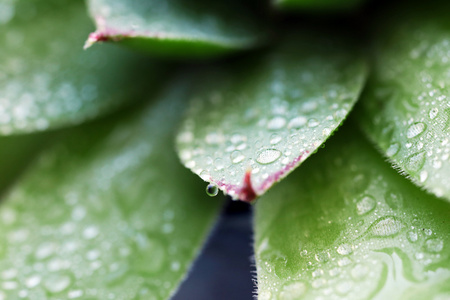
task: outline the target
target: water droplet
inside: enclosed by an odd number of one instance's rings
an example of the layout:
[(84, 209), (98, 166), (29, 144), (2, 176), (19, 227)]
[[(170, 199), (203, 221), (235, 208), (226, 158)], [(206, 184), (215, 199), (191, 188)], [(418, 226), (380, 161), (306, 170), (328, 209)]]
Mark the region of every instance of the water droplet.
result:
[(313, 119), (308, 120), (308, 122), (307, 126), (311, 128), (312, 128), (316, 127), (320, 125), (320, 123), (317, 119), (311, 118)]
[(344, 244), (340, 245), (337, 249), (337, 252), (341, 255), (348, 255), (352, 253), (352, 249), (350, 245), (346, 244)]
[(236, 150), (235, 152), (234, 150), (230, 156), (232, 163), (235, 164), (242, 162), (245, 158), (245, 156), (240, 151)]
[(70, 286), (71, 282), (71, 278), (69, 276), (65, 275), (58, 275), (54, 274), (56, 275), (51, 275), (47, 278), (44, 281), (44, 286), (47, 290), (48, 292), (53, 293), (58, 293), (66, 289)]
[(308, 251), (306, 250), (302, 250), (300, 253), (301, 256), (304, 257), (308, 255)]
[(302, 282), (291, 282), (286, 284), (282, 287), (282, 288), (279, 294), (279, 299), (292, 300), (300, 299), (305, 293), (307, 290), (307, 286)]
[(326, 280), (321, 278), (320, 279), (314, 280), (311, 285), (312, 285), (312, 287), (317, 289), (326, 284)]
[(268, 300), (272, 299), (272, 295), (270, 291), (263, 291), (259, 293), (258, 298), (258, 299), (263, 300)]
[(214, 165), (216, 169), (216, 170), (220, 171), (220, 170), (224, 169), (224, 163), (222, 159), (220, 158), (218, 158), (214, 160)]
[(369, 270), (367, 266), (359, 264), (358, 263), (351, 271), (351, 275), (354, 280), (359, 281), (363, 279), (367, 274)]
[(403, 201), (401, 196), (397, 194), (392, 192), (393, 191), (387, 191), (385, 195), (385, 200), (389, 207), (393, 209), (397, 209), (401, 207), (402, 207), (402, 205)]
[(382, 237), (386, 237), (395, 235), (400, 232), (403, 227), (403, 226), (402, 222), (393, 217), (382, 217), (377, 220), (374, 224), (370, 226), (369, 232), (374, 236)]
[(27, 278), (25, 282), (25, 284), (28, 288), (32, 288), (36, 286), (41, 282), (41, 278), (37, 275), (33, 275), (33, 276)]
[(83, 232), (83, 237), (86, 239), (92, 239), (96, 237), (99, 233), (99, 231), (97, 227), (93, 226), (88, 226)]
[(292, 128), (297, 129), (302, 127), (307, 124), (307, 119), (305, 117), (301, 116), (291, 119), (290, 122), (288, 124), (288, 128), (290, 129)]
[(327, 262), (329, 259), (329, 253), (327, 252), (319, 252), (315, 254), (315, 259), (319, 262)]
[(345, 257), (343, 258), (338, 261), (338, 265), (341, 267), (351, 264), (353, 262), (347, 257)]
[(68, 292), (68, 298), (71, 299), (79, 298), (79, 297), (83, 296), (84, 292), (81, 290), (72, 290)]
[(206, 188), (206, 192), (208, 196), (213, 197), (217, 195), (219, 190), (217, 186), (218, 185), (216, 185), (212, 183), (208, 184)]
[(386, 155), (389, 157), (392, 157), (397, 154), (400, 148), (400, 147), (399, 143), (393, 143), (393, 145), (392, 143), (386, 151)]
[(421, 183), (425, 182), (428, 176), (428, 172), (426, 171), (421, 171), (420, 175), (419, 176), (420, 182), (423, 182)]
[(358, 215), (362, 215), (367, 213), (374, 209), (376, 204), (376, 203), (375, 199), (371, 196), (367, 196), (369, 195), (365, 196), (358, 202), (357, 203), (357, 211)]
[(324, 273), (322, 269), (318, 269), (312, 272), (312, 277), (319, 277), (323, 275)]
[(421, 152), (414, 154), (410, 155), (407, 159), (407, 162), (406, 169), (411, 172), (415, 173), (421, 169), (422, 169), (423, 166), (425, 162), (425, 152)]
[(430, 239), (425, 242), (426, 247), (426, 251), (432, 253), (437, 253), (441, 251), (442, 251), (444, 243), (443, 242), (441, 239)]
[(410, 242), (416, 242), (418, 239), (418, 234), (415, 232), (410, 231), (409, 233), (408, 231), (407, 238)]
[(430, 229), (425, 229), (424, 232), (427, 236), (431, 236), (432, 232), (432, 230)]
[(430, 119), (435, 119), (438, 114), (439, 111), (438, 108), (433, 108), (429, 111), (429, 115)]
[(352, 282), (348, 281), (343, 281), (345, 282), (341, 282), (336, 285), (336, 292), (341, 295), (346, 295), (351, 290), (353, 286)]
[(270, 139), (270, 144), (274, 145), (279, 143), (282, 139), (282, 136), (278, 134), (274, 133), (274, 135), (273, 133)]
[(286, 125), (286, 121), (285, 118), (278, 116), (279, 117), (275, 117), (269, 121), (267, 125), (267, 129), (272, 130), (277, 130), (281, 129)]
[(279, 150), (275, 149), (264, 149), (266, 150), (262, 150), (258, 155), (256, 161), (261, 164), (269, 164), (274, 162), (281, 156), (281, 152)]
[(424, 123), (420, 122), (410, 125), (409, 127), (406, 134), (407, 138), (413, 138), (417, 136), (423, 132), (425, 130), (426, 126)]

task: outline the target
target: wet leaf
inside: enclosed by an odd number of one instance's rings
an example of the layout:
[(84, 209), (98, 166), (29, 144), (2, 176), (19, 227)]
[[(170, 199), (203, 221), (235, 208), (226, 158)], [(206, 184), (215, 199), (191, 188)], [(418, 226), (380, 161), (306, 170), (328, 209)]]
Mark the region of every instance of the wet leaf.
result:
[(326, 151), (322, 151), (307, 162), (291, 176), (261, 198), (256, 205), (255, 228), (255, 249), (258, 278), (259, 299), (446, 299), (450, 292), (450, 232), (448, 224), (450, 204), (422, 191), (389, 167), (367, 141), (349, 126), (340, 130), (326, 145)]
[(162, 69), (151, 63), (147, 58), (106, 45), (90, 51), (83, 51), (82, 47), (85, 37), (93, 28), (82, 1), (49, 1), (41, 4), (36, 1), (7, 1), (1, 11), (12, 11), (11, 16), (1, 24), (0, 41), (2, 48), (0, 52), (0, 134), (5, 135), (45, 130), (77, 124), (113, 111), (127, 103), (135, 102), (150, 88)]
[(375, 73), (362, 100), (361, 110), (357, 114), (365, 130), (392, 162), (414, 182), (435, 194), (450, 199), (450, 187), (448, 183), (450, 176), (450, 112), (448, 96), (448, 90), (450, 86), (450, 75), (448, 71), (450, 64), (450, 24), (444, 11), (448, 4), (433, 8), (428, 5), (414, 7), (408, 12), (401, 8), (401, 18), (395, 13), (398, 9), (382, 16), (386, 22), (386, 27), (380, 28), (377, 36)]
[(333, 132), (343, 120), (351, 109), (359, 94), (365, 78), (365, 64), (354, 45), (341, 39), (340, 42), (326, 35), (313, 31), (300, 35), (265, 55), (237, 63), (229, 68), (207, 72), (199, 77), (198, 83), (193, 89), (191, 105), (177, 137), (177, 144), (179, 156), (184, 164), (203, 179), (216, 185), (227, 194), (244, 201), (252, 201), (300, 164), (318, 148)]
[(177, 114), (182, 104), (179, 100), (184, 90), (172, 87), (159, 103), (139, 114), (134, 114), (119, 122), (117, 116), (110, 122), (95, 126), (91, 125), (67, 132), (66, 137), (50, 151), (44, 154), (26, 176), (3, 200), (0, 207), (0, 269), (1, 287), (0, 298), (13, 299), (17, 296), (33, 299), (160, 299), (168, 299), (189, 268), (217, 214), (221, 201), (212, 201), (205, 195), (203, 183), (178, 163), (173, 147), (173, 128), (179, 118)]
[(152, 0), (148, 1), (136, 0), (131, 1), (121, 0), (89, 0), (90, 12), (97, 26), (97, 30), (88, 37), (86, 48), (97, 42), (106, 41), (114, 41), (156, 54), (166, 56), (197, 57), (212, 56), (235, 50), (244, 49), (255, 46), (263, 40), (262, 26), (258, 22), (254, 12), (238, 1), (218, 2), (199, 0), (192, 0), (187, 2), (182, 0), (158, 1)]

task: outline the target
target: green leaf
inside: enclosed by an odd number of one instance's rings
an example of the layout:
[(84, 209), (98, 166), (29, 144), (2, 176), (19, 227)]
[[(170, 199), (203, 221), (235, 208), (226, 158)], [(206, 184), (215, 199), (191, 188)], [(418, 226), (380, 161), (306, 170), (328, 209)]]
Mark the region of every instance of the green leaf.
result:
[(206, 197), (201, 181), (180, 165), (173, 150), (173, 128), (179, 118), (176, 114), (183, 105), (179, 100), (183, 89), (171, 87), (171, 91), (165, 94), (159, 102), (139, 115), (134, 114), (119, 122), (115, 116), (112, 121), (95, 126), (90, 125), (67, 133), (67, 137), (53, 149), (42, 156), (33, 168), (2, 202), (0, 208), (0, 265), (2, 281), (0, 299), (16, 299), (16, 295), (31, 299), (166, 299), (172, 294), (189, 268), (216, 216), (220, 207), (220, 201), (212, 201)]
[(328, 138), (344, 119), (358, 97), (365, 79), (366, 65), (354, 45), (349, 40), (332, 38), (320, 32), (312, 30), (289, 38), (289, 42), (266, 54), (252, 59), (247, 58), (243, 61), (239, 61), (227, 69), (217, 70), (204, 74), (193, 89), (192, 103), (177, 138), (177, 144), (179, 155), (184, 164), (203, 179), (216, 185), (227, 194), (244, 201), (251, 201), (284, 177), (307, 158)]
[(185, 57), (205, 57), (214, 56), (234, 50), (245, 49), (259, 44), (263, 39), (262, 25), (257, 22), (254, 11), (249, 10), (240, 1), (230, 1), (226, 2), (197, 0), (186, 1), (182, 0), (159, 1), (153, 0), (138, 1), (116, 0), (88, 0), (91, 15), (97, 26), (97, 30), (90, 35), (86, 43), (86, 48), (99, 41), (114, 41), (155, 54), (166, 56)]
[(450, 112), (448, 96), (450, 85), (450, 76), (448, 71), (450, 64), (450, 45), (448, 41), (450, 37), (450, 24), (444, 8), (450, 8), (448, 4), (437, 7), (412, 7), (410, 12), (401, 7), (401, 19), (396, 9), (382, 16), (385, 26), (379, 28), (375, 50), (376, 56), (375, 70), (369, 86), (362, 100), (361, 109), (357, 115), (367, 134), (396, 166), (416, 183), (438, 196), (442, 196), (450, 200), (450, 186), (447, 181), (450, 176)]
[(327, 143), (326, 149), (310, 160), (286, 180), (268, 193), (256, 204), (255, 229), (255, 248), (258, 277), (259, 299), (418, 299), (443, 299), (448, 297), (450, 290), (450, 232), (448, 224), (450, 205), (422, 191), (391, 169), (359, 133), (348, 127), (343, 129)]
[(0, 43), (2, 47), (0, 54), (0, 134), (6, 135), (44, 130), (74, 125), (113, 111), (122, 106), (142, 98), (155, 81), (156, 76), (162, 69), (144, 57), (115, 48), (109, 45), (87, 52), (82, 50), (83, 40), (92, 29), (92, 23), (86, 15), (85, 8), (82, 1), (46, 1), (42, 3), (35, 1), (17, 1), (5, 5), (14, 13), (1, 28), (0, 35)]
[(310, 11), (337, 11), (348, 10), (353, 9), (359, 6), (364, 0), (273, 0), (275, 6), (283, 9), (290, 10), (292, 9)]

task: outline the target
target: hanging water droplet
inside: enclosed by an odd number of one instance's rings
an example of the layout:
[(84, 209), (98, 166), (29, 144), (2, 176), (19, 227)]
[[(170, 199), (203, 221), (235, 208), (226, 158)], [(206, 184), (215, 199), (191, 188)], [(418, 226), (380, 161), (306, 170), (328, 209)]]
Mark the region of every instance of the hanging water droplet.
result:
[(439, 111), (438, 108), (433, 108), (429, 111), (429, 115), (430, 119), (432, 119), (436, 118), (436, 115), (437, 117)]
[(407, 138), (413, 138), (417, 136), (423, 132), (425, 130), (426, 126), (424, 123), (420, 122), (412, 124), (407, 130), (407, 134), (406, 132)]
[(206, 188), (206, 192), (208, 196), (213, 197), (217, 195), (219, 190), (217, 186), (218, 185), (216, 185), (212, 183), (208, 184)]
[(399, 143), (394, 143), (389, 146), (389, 147), (386, 151), (386, 155), (389, 157), (391, 157), (397, 154), (400, 148), (400, 147)]
[(281, 152), (279, 150), (275, 149), (264, 149), (266, 150), (262, 150), (258, 155), (256, 161), (261, 164), (269, 164), (274, 162), (281, 156)]
[(375, 199), (371, 196), (365, 195), (361, 200), (357, 202), (357, 211), (358, 215), (362, 215), (367, 213), (374, 209), (376, 203)]

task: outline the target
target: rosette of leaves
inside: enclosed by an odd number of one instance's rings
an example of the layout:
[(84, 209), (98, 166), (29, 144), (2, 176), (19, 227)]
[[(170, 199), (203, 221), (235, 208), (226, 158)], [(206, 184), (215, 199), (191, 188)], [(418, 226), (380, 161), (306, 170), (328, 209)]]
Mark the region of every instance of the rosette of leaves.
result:
[(254, 258), (256, 265), (255, 289), (258, 299), (447, 299), (450, 293), (450, 26), (445, 13), (450, 6), (444, 0), (421, 3), (374, 3), (351, 0), (282, 0), (265, 3), (254, 1), (182, 1), (126, 0), (50, 1), (0, 0), (0, 145), (0, 190), (0, 299), (167, 299), (172, 297), (192, 266), (220, 212), (224, 196), (211, 197), (221, 192), (230, 199), (246, 202), (253, 206)]

